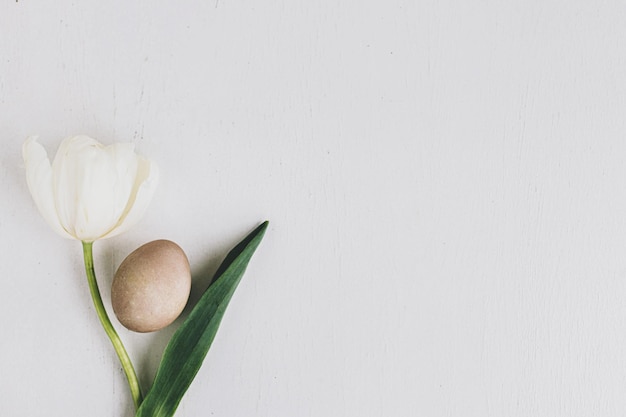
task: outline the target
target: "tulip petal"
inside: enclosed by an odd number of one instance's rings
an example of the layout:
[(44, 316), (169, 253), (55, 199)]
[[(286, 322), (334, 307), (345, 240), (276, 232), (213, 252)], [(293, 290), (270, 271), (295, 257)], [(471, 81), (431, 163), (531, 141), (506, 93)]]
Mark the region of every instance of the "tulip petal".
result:
[(101, 238), (107, 238), (115, 236), (127, 230), (136, 224), (141, 218), (149, 205), (158, 184), (159, 175), (159, 171), (156, 164), (142, 157), (137, 156), (138, 166), (133, 188), (124, 213), (119, 222), (110, 232)]
[(25, 142), (22, 150), (26, 171), (26, 176), (28, 187), (39, 211), (46, 221), (54, 231), (66, 238), (73, 238), (73, 236), (66, 231), (59, 220), (55, 205), (52, 169), (49, 159), (45, 150), (37, 141), (37, 136), (31, 136)]
[(103, 147), (98, 142), (85, 136), (77, 136), (65, 139), (61, 144), (52, 165), (55, 188), (56, 205), (60, 220), (67, 230), (78, 239), (85, 241), (94, 241), (99, 235), (98, 231), (103, 229), (102, 223), (107, 223), (108, 213), (103, 210), (104, 216), (100, 215), (101, 203), (105, 203), (110, 200), (108, 193), (109, 187), (103, 186), (102, 182), (107, 180), (110, 174), (105, 160), (101, 156)]
[(94, 163), (91, 167), (86, 167), (86, 171), (90, 174), (90, 181), (83, 189), (81, 193), (81, 202), (84, 206), (85, 213), (89, 215), (77, 218), (77, 227), (83, 226), (94, 239), (100, 238), (108, 233), (117, 225), (124, 214), (133, 189), (138, 167), (137, 157), (134, 152), (134, 145), (129, 143), (118, 143), (107, 147), (102, 147), (95, 158)]

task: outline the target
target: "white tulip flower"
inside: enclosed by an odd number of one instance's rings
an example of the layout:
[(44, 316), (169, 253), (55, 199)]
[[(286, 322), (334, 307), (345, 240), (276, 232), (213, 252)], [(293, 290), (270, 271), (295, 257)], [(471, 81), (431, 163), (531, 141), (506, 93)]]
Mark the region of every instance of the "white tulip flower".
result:
[(107, 147), (87, 136), (82, 135), (67, 138), (62, 142), (52, 163), (50, 161), (45, 150), (37, 141), (37, 137), (29, 137), (23, 145), (23, 156), (25, 164), (28, 187), (39, 210), (49, 225), (63, 237), (77, 239), (84, 242), (92, 242), (96, 240), (115, 236), (127, 230), (140, 220), (151, 200), (158, 181), (158, 169), (154, 163), (136, 154), (132, 143), (115, 143)]

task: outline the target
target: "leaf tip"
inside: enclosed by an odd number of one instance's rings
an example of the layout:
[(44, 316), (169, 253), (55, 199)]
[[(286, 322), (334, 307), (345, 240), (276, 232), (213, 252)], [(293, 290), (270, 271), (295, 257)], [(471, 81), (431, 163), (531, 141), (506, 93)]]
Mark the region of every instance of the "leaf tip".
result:
[(269, 224), (269, 222), (270, 221), (266, 220), (260, 224), (252, 234), (260, 234), (258, 233), (264, 234)]

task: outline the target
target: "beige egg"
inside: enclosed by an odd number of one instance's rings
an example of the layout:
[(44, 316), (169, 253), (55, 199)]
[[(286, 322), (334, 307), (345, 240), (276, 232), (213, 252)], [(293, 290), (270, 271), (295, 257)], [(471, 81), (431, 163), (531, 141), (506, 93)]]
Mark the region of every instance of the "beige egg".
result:
[(188, 300), (191, 287), (191, 276), (189, 262), (183, 250), (176, 243), (166, 240), (156, 240), (143, 245), (130, 254), (122, 263), (116, 273), (112, 284), (111, 295), (112, 307), (120, 323), (130, 330), (138, 332), (152, 332), (163, 328), (172, 323), (182, 312)]

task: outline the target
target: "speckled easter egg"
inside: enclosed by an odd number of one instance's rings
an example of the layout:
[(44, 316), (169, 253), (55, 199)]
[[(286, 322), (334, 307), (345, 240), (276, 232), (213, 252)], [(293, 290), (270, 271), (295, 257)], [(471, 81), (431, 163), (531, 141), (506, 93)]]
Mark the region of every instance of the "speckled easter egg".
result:
[(152, 332), (163, 328), (172, 323), (182, 312), (188, 300), (191, 287), (191, 278), (190, 267), (187, 257), (184, 252), (176, 243), (166, 240), (156, 240), (143, 245), (130, 254), (122, 263), (116, 273), (112, 284), (111, 295), (112, 307), (120, 323), (130, 330), (138, 332)]

